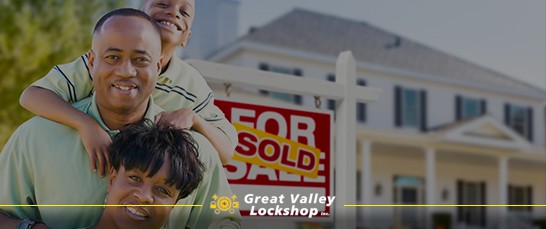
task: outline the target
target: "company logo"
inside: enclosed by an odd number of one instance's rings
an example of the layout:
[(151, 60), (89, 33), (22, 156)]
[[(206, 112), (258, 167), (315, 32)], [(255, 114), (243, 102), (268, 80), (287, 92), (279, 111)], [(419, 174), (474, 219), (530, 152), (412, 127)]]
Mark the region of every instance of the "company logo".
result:
[[(244, 198), (244, 203), (251, 205), (250, 214), (252, 216), (307, 216), (309, 219), (319, 215), (319, 209), (315, 206), (322, 205), (329, 207), (334, 203), (335, 196), (321, 196), (317, 193), (310, 193), (309, 195), (295, 194), (290, 194), (290, 198), (289, 201), (285, 200), (285, 195), (283, 194), (276, 196), (256, 196), (253, 194), (247, 194)], [(330, 213), (320, 213), (321, 216), (328, 216)]]
[(232, 214), (236, 211), (233, 209), (238, 209), (239, 207), (239, 203), (240, 202), (236, 201), (237, 196), (234, 194), (230, 197), (226, 196), (222, 196), (218, 197), (216, 194), (212, 197), (213, 199), (210, 204), (210, 209), (215, 209), (215, 214), (219, 214), (222, 212), (228, 212)]

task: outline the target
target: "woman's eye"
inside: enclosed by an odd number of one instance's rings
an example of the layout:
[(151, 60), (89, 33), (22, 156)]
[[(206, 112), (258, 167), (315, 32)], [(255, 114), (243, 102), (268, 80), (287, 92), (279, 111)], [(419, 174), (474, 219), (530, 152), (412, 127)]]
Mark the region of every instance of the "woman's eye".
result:
[(159, 191), (164, 194), (170, 197), (170, 193), (164, 188), (158, 188)]
[(129, 176), (130, 179), (134, 181), (139, 182), (141, 181), (140, 177), (132, 175), (133, 176)]

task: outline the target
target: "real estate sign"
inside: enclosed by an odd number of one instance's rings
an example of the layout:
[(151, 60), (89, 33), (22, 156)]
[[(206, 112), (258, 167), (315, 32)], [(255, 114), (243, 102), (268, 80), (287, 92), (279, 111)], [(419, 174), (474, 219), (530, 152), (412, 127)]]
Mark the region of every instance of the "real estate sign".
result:
[(329, 218), (334, 200), (332, 186), (333, 180), (332, 162), (333, 132), (332, 127), (333, 119), (331, 111), (315, 111), (257, 104), (231, 100), (216, 100), (215, 104), (220, 108), (237, 129), (239, 142), (234, 154), (233, 160), (224, 168), (233, 191), (236, 195), (241, 214), (247, 217), (261, 216), (300, 217), (312, 218), (314, 217)]

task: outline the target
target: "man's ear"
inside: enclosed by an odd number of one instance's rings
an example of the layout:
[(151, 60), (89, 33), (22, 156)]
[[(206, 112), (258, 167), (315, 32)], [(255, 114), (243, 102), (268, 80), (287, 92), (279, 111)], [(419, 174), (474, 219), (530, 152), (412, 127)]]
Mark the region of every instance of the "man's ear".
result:
[(109, 170), (108, 184), (107, 191), (108, 192), (110, 191), (110, 187), (111, 187), (117, 175), (117, 171), (115, 170), (113, 166), (111, 166)]
[(92, 70), (94, 66), (94, 63), (95, 55), (93, 51), (91, 50), (89, 50), (88, 53), (88, 61), (89, 71), (93, 71)]
[(182, 47), (185, 47), (187, 42), (188, 42), (191, 34), (191, 30), (187, 30), (187, 32), (184, 32), (183, 36), (184, 36), (183, 42), (181, 44)]
[(160, 74), (162, 69), (164, 59), (163, 56), (160, 56), (160, 58), (157, 64), (157, 68), (158, 74)]

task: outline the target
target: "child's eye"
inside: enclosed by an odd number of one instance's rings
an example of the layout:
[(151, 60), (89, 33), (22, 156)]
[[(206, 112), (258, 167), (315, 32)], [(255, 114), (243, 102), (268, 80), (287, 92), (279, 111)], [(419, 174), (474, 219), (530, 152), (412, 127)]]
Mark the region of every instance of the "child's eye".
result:
[(167, 4), (163, 3), (156, 3), (156, 6), (164, 8), (165, 7), (167, 7)]
[(184, 16), (185, 17), (189, 17), (190, 16), (189, 13), (185, 12), (187, 11), (181, 10), (180, 9), (180, 14)]

